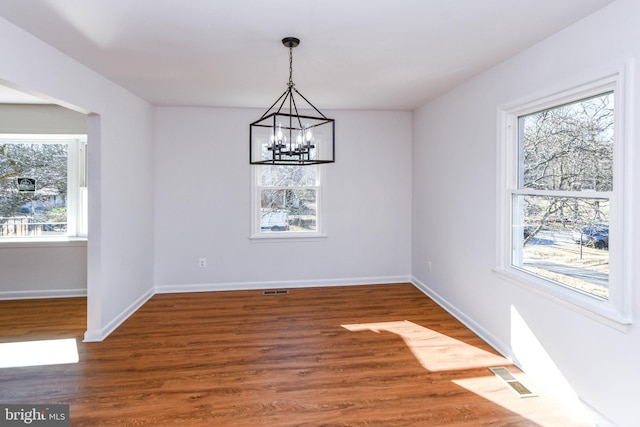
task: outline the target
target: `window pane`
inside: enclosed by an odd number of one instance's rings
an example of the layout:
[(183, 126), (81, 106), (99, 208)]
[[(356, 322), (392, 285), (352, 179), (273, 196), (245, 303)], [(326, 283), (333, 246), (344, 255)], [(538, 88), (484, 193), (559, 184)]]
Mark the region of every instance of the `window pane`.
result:
[[(0, 143), (0, 236), (22, 237), (27, 236), (66, 234), (67, 230), (67, 179), (68, 145), (51, 143)], [(18, 184), (35, 181), (35, 188)]]
[(263, 186), (276, 187), (291, 187), (312, 186), (316, 186), (317, 172), (317, 166), (261, 166), (260, 184)]
[(601, 298), (608, 299), (609, 273), (609, 199), (600, 199), (513, 195), (513, 242), (512, 265), (539, 276)]
[(316, 231), (316, 189), (261, 189), (261, 200), (260, 223), (261, 230), (266, 232), (275, 231), (273, 232), (292, 231), (298, 232), (305, 231)]
[(581, 190), (612, 191), (613, 181), (614, 93), (610, 92), (605, 94), (519, 117), (519, 188), (550, 190), (577, 191)]

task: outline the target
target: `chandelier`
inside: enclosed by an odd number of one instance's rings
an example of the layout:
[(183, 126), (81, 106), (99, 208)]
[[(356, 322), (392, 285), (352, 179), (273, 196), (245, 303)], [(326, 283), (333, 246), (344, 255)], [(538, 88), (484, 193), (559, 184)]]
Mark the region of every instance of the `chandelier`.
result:
[[(292, 79), (293, 69), (293, 59), (292, 54), (293, 48), (299, 45), (300, 40), (294, 37), (287, 37), (282, 40), (284, 46), (289, 49), (289, 80), (285, 91), (259, 119), (250, 124), (250, 164), (283, 165), (292, 165), (296, 166), (329, 163), (335, 162), (335, 120), (327, 117), (322, 113), (296, 89)], [(294, 94), (301, 98), (296, 101)]]

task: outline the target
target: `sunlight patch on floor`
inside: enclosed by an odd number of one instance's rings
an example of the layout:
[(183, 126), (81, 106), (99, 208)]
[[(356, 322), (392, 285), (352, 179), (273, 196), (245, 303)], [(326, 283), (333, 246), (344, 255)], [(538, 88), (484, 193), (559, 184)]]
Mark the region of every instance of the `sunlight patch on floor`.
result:
[(62, 339), (31, 341), (4, 343), (0, 343), (0, 368), (4, 368), (34, 366), (77, 363), (79, 359), (77, 344), (75, 339), (72, 338), (68, 339)]
[(441, 371), (448, 371), (502, 365), (507, 361), (503, 357), (478, 348), (409, 321), (404, 321), (354, 324), (341, 326), (352, 332), (369, 330), (378, 333), (382, 331), (393, 333), (400, 336), (424, 368), (432, 372)]
[[(586, 427), (590, 425), (579, 416), (566, 407), (559, 401), (542, 395), (528, 398), (521, 398), (513, 391), (506, 387), (504, 383), (492, 374), (488, 376), (453, 380), (455, 384), (473, 393), (529, 420), (536, 425), (554, 427), (560, 425), (564, 427)], [(511, 373), (519, 380), (528, 385), (532, 381), (523, 374), (512, 370)]]
[[(351, 332), (370, 331), (377, 333), (389, 332), (400, 336), (422, 366), (431, 372), (444, 371), (464, 371), (476, 368), (486, 368), (486, 375), (478, 377), (453, 379), (454, 384), (523, 417), (540, 426), (586, 427), (592, 424), (584, 421), (583, 413), (576, 412), (575, 407), (567, 406), (565, 401), (559, 400), (548, 394), (523, 399), (487, 368), (509, 364), (507, 359), (409, 321), (393, 321), (391, 322), (367, 323), (340, 325)], [(524, 357), (523, 351), (527, 353), (527, 357), (544, 358), (548, 369), (549, 356), (541, 353), (541, 347), (538, 341), (532, 339), (532, 334), (522, 319), (512, 312), (512, 339), (520, 357)], [(532, 391), (537, 394), (538, 385), (534, 383), (530, 377), (515, 368), (508, 368), (509, 372), (518, 380), (527, 386), (533, 385)]]

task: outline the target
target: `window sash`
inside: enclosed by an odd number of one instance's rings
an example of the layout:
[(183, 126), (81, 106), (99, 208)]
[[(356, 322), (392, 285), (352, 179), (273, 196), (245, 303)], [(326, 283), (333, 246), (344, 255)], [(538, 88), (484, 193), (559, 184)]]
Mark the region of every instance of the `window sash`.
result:
[[(598, 299), (608, 299), (610, 283), (609, 270), (610, 261), (609, 244), (609, 219), (608, 214), (609, 200), (604, 198), (595, 199), (522, 195), (513, 195), (512, 202), (511, 257), (510, 266), (539, 278)], [(546, 217), (544, 212), (526, 212), (527, 206), (534, 207), (544, 206), (549, 203), (562, 207), (561, 216), (554, 214)], [(580, 214), (588, 213), (587, 218), (595, 218), (591, 215), (596, 211), (601, 211), (602, 217), (597, 221), (586, 220)], [(594, 206), (588, 203), (595, 200), (599, 202)], [(538, 213), (544, 215), (539, 218)]]
[[(294, 185), (288, 182), (283, 184), (276, 185), (262, 184), (263, 168), (272, 167), (268, 165), (256, 165), (252, 167), (252, 192), (251, 199), (252, 221), (250, 239), (288, 239), (324, 237), (323, 227), (324, 215), (322, 195), (322, 173), (321, 169), (318, 165), (296, 166), (288, 166), (286, 167), (314, 168), (315, 179), (312, 179), (314, 185)], [(302, 230), (298, 227), (287, 230), (272, 231), (267, 229), (263, 230), (261, 226), (262, 204), (261, 198), (264, 190), (285, 191), (290, 190), (315, 191), (315, 229), (306, 230)], [(306, 183), (310, 182), (307, 178)]]

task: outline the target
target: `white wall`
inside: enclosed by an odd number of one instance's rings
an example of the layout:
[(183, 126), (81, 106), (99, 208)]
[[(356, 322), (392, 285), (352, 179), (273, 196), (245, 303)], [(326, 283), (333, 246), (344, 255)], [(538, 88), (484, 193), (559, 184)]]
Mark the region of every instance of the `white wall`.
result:
[[(336, 120), (336, 163), (324, 165), (327, 238), (314, 241), (269, 243), (250, 241), (250, 166), (248, 160), (248, 125), (264, 112), (246, 109), (184, 108), (159, 107), (155, 115), (155, 213), (155, 279), (158, 292), (223, 289), (307, 286), (406, 281), (410, 278), (411, 128), (411, 114), (404, 112), (365, 112), (327, 111), (323, 112)], [(201, 256), (208, 259), (208, 268), (200, 269), (196, 263)]]
[(88, 320), (86, 340), (101, 340), (153, 293), (153, 219), (152, 109), (150, 105), (5, 20), (0, 20), (0, 83), (35, 95), (47, 97), (57, 104), (88, 114), (89, 154), (89, 239), (87, 247), (88, 283)]
[[(640, 333), (635, 323), (626, 331), (618, 330), (526, 289), (502, 280), (491, 270), (496, 264), (496, 186), (497, 108), (504, 104), (569, 88), (612, 70), (631, 60), (637, 61), (640, 53), (640, 3), (634, 0), (619, 0), (611, 5), (461, 86), (415, 112), (414, 118), (413, 173), (413, 226), (412, 258), (414, 281), (506, 354), (518, 359), (528, 371), (541, 374), (546, 367), (557, 374), (542, 381), (564, 381), (591, 411), (599, 425), (637, 426), (640, 373), (637, 362), (640, 351)], [(640, 156), (636, 146), (640, 125), (636, 118), (640, 97), (637, 90), (639, 82), (637, 70), (629, 74), (630, 101), (633, 105), (630, 141), (633, 169), (640, 170)], [(635, 171), (629, 170), (628, 182), (634, 185), (626, 202), (637, 215), (640, 204), (638, 178)], [(635, 258), (640, 252), (640, 230), (636, 227), (626, 230), (626, 236), (631, 239)], [(635, 288), (632, 299), (634, 321), (640, 320), (640, 292)], [(530, 351), (542, 351), (536, 359), (519, 351), (519, 344), (532, 345)], [(637, 263), (632, 268), (637, 283), (640, 273)], [(427, 261), (432, 261), (432, 271), (428, 270)]]
[(4, 242), (0, 243), (0, 270), (2, 274), (0, 280), (0, 299), (46, 298), (78, 296), (85, 296), (87, 292), (87, 246), (85, 241), (57, 242), (41, 242), (24, 244)]

